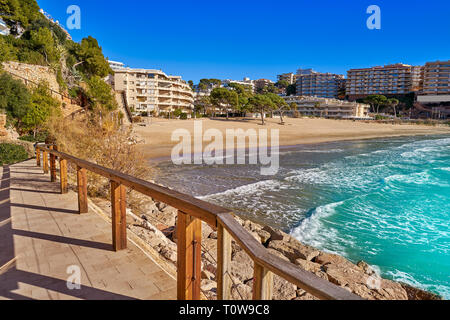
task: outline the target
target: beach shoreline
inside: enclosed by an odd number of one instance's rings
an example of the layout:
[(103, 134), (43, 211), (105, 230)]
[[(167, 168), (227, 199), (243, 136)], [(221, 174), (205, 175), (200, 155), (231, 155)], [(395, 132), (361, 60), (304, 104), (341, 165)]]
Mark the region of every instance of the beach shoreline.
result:
[[(280, 149), (293, 148), (304, 145), (314, 145), (333, 142), (364, 140), (410, 136), (421, 136), (450, 134), (450, 127), (409, 124), (391, 124), (369, 123), (357, 121), (320, 119), (296, 119), (288, 118), (284, 126), (280, 125), (278, 119), (267, 119), (267, 125), (263, 127), (258, 119), (220, 120), (205, 119), (177, 120), (153, 119), (146, 127), (134, 125), (134, 133), (141, 142), (138, 146), (144, 157), (154, 163), (169, 160), (173, 149), (179, 142), (172, 142), (172, 133), (177, 129), (185, 129), (194, 137), (194, 121), (202, 121), (203, 132), (210, 129), (217, 129), (225, 135), (227, 129), (257, 130), (262, 129), (278, 129)], [(205, 141), (204, 147), (210, 143)], [(227, 147), (222, 149), (226, 151)]]

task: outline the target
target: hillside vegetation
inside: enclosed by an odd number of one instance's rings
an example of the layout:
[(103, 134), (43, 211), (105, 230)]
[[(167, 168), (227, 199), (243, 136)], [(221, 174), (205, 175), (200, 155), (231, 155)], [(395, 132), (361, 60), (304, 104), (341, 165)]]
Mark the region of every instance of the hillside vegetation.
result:
[[(0, 0), (0, 16), (11, 29), (11, 34), (7, 36), (0, 36), (0, 62), (13, 61), (30, 64), (48, 66), (55, 72), (61, 93), (66, 93), (87, 107), (94, 114), (102, 112), (104, 115), (115, 110), (117, 106), (109, 85), (102, 79), (112, 72), (96, 39), (90, 36), (77, 43), (69, 39), (63, 29), (49, 20), (39, 12), (40, 8), (35, 0)], [(8, 124), (14, 126), (19, 133), (24, 135), (29, 134), (35, 136), (40, 132), (46, 130), (46, 125), (49, 119), (60, 116), (60, 103), (51, 94), (45, 82), (34, 88), (25, 87), (21, 82), (14, 79), (6, 73), (1, 73), (0, 78), (0, 111), (6, 112), (8, 119)]]
[[(0, 36), (0, 62), (12, 61), (49, 67), (56, 75), (61, 92), (78, 101), (81, 106), (86, 108), (87, 112), (74, 120), (62, 117), (60, 101), (53, 98), (47, 84), (43, 83), (33, 87), (28, 87), (5, 72), (0, 71), (0, 112), (7, 113), (7, 124), (14, 127), (21, 136), (21, 140), (56, 143), (59, 150), (122, 172), (142, 178), (148, 177), (149, 169), (141, 154), (135, 150), (131, 130), (120, 124), (123, 115), (117, 111), (117, 104), (112, 88), (103, 79), (112, 72), (96, 39), (90, 36), (77, 43), (69, 39), (63, 29), (39, 12), (40, 8), (35, 0), (0, 0), (0, 16), (10, 28), (11, 32), (10, 36)], [(92, 174), (88, 175), (90, 195), (106, 196), (109, 189), (109, 181)], [(0, 150), (9, 162), (17, 159), (9, 159), (13, 149), (6, 147)], [(72, 173), (74, 168), (69, 168)]]

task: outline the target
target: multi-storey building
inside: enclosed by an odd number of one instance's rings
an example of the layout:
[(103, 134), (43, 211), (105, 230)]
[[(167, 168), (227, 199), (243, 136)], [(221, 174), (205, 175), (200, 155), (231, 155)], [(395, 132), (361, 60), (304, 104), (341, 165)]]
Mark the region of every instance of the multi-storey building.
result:
[(277, 76), (278, 81), (284, 81), (282, 80), (288, 81), (289, 84), (293, 84), (296, 83), (297, 77), (297, 75), (293, 73), (285, 73)]
[(342, 85), (342, 83), (345, 79), (343, 75), (334, 74), (330, 73), (323, 73), (317, 72), (311, 69), (299, 69), (297, 72), (297, 80), (296, 84), (297, 90), (297, 95), (302, 96), (310, 96), (326, 98), (333, 98), (337, 99), (339, 95), (339, 89)]
[(108, 60), (108, 62), (110, 66), (113, 71), (119, 70), (125, 68), (125, 67), (124, 63), (110, 60)]
[(254, 85), (254, 91), (257, 92), (261, 92), (266, 86), (273, 85), (274, 83), (273, 81), (266, 79), (257, 79), (259, 80), (254, 80), (252, 81)]
[(193, 92), (189, 85), (179, 76), (170, 76), (159, 70), (126, 68), (121, 64), (115, 66), (112, 66), (115, 72), (112, 83), (114, 88), (117, 92), (124, 92), (126, 95), (127, 104), (135, 113), (152, 112), (156, 115), (167, 114), (181, 108), (185, 112), (191, 112), (193, 108)]
[(423, 68), (419, 66), (413, 66), (399, 63), (397, 64), (358, 69), (352, 69), (348, 71), (346, 87), (346, 93), (350, 101), (353, 100), (364, 98), (368, 96), (377, 94), (390, 96), (391, 95), (405, 95), (420, 90), (422, 85), (421, 81)]
[(305, 116), (312, 116), (328, 118), (353, 119), (367, 119), (370, 105), (334, 99), (303, 96), (282, 96), (288, 104), (295, 103), (297, 106), (296, 110), (289, 111), (292, 113), (296, 111)]
[(233, 83), (242, 85), (251, 88), (252, 92), (255, 92), (255, 81), (253, 81), (246, 77), (242, 80), (238, 81), (239, 80), (233, 80), (227, 79), (222, 81), (222, 85), (227, 88), (229, 84)]
[(431, 103), (450, 102), (450, 60), (448, 61), (443, 61), (429, 62), (425, 64), (424, 71), (424, 76), (423, 89), (418, 98), (418, 102), (423, 103)]

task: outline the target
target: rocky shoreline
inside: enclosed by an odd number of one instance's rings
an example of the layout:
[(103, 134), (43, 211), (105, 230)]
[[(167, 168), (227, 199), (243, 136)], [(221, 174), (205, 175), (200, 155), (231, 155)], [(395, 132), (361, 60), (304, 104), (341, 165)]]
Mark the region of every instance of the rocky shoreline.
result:
[[(283, 231), (249, 221), (245, 221), (236, 216), (237, 221), (259, 241), (273, 254), (293, 263), (299, 267), (337, 285), (342, 287), (365, 299), (372, 300), (441, 300), (440, 296), (413, 287), (409, 285), (381, 278), (372, 267), (363, 261), (355, 264), (341, 256), (324, 252), (310, 246), (303, 244)], [(145, 202), (132, 210), (127, 209), (127, 226), (130, 231), (148, 245), (171, 270), (175, 273), (177, 259), (176, 230), (177, 210), (164, 204), (146, 199)], [(217, 252), (217, 232), (203, 222), (202, 235), (202, 292), (206, 299), (212, 300), (217, 298), (216, 288)], [(244, 251), (233, 240), (232, 247), (231, 275), (232, 283), (232, 299), (239, 300), (252, 300), (253, 262)], [(315, 297), (294, 285), (275, 275), (274, 279), (273, 300), (318, 300)], [(111, 213), (109, 201), (95, 198), (94, 202), (105, 213)]]

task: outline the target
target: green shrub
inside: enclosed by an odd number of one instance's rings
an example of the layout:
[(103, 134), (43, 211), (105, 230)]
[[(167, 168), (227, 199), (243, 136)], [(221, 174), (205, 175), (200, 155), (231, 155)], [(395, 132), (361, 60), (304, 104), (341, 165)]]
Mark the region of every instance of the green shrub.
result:
[(19, 138), (19, 140), (26, 141), (34, 143), (37, 142), (45, 142), (48, 136), (48, 133), (46, 132), (40, 132), (36, 134), (36, 138), (32, 135), (26, 135)]
[(0, 165), (8, 165), (24, 161), (28, 159), (28, 154), (24, 147), (19, 145), (9, 144), (5, 143), (1, 143), (3, 144), (0, 144)]
[(187, 113), (183, 113), (180, 115), (180, 119), (183, 120), (187, 120), (188, 118), (188, 114)]

